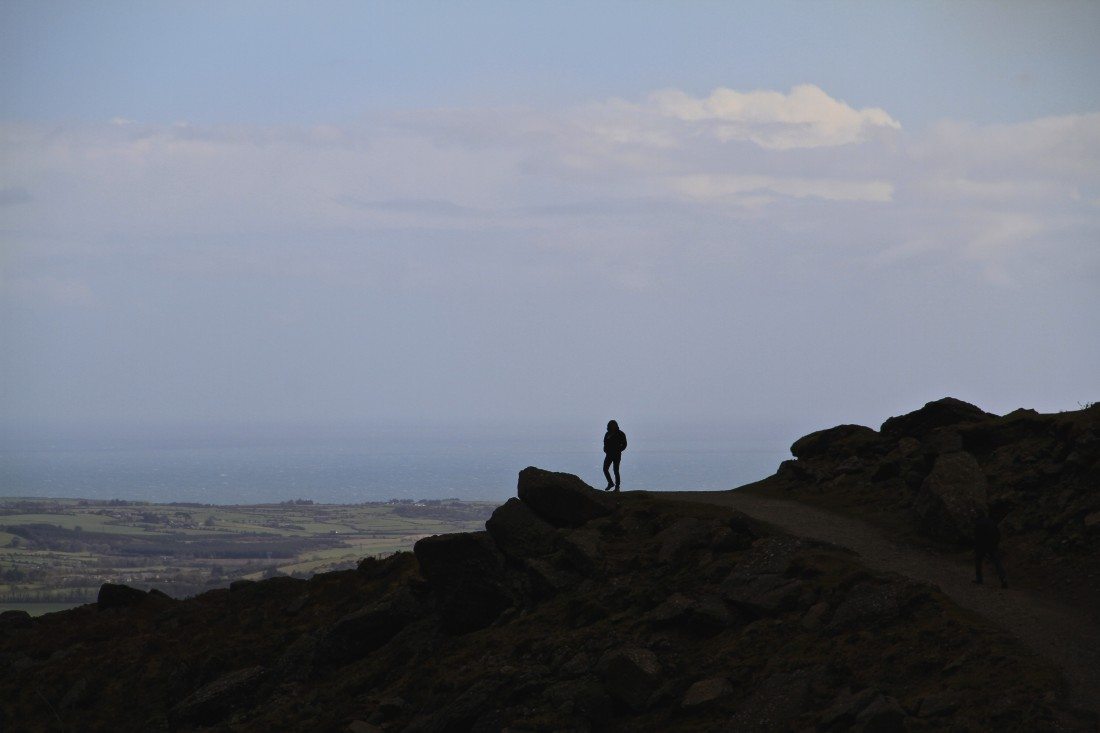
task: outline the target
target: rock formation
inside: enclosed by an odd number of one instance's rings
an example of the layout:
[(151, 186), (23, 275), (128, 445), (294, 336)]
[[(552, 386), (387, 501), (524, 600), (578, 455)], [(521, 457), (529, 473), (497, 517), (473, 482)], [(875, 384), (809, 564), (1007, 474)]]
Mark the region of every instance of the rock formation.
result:
[[(425, 538), (411, 552), (362, 562), (357, 570), (317, 575), (308, 580), (273, 578), (178, 601), (106, 587), (100, 603), (35, 619), (5, 613), (0, 624), (0, 730), (51, 730), (588, 731), (744, 730), (759, 731), (1087, 730), (1093, 723), (1063, 709), (1055, 673), (1000, 632), (959, 611), (935, 588), (870, 573), (846, 551), (782, 534), (730, 510), (634, 492), (610, 499), (571, 476), (529, 468), (520, 473), (519, 497), (498, 508), (485, 531)], [(865, 467), (866, 448), (837, 450), (832, 441), (803, 443), (796, 471), (813, 474), (855, 457), (859, 476), (895, 460), (897, 481), (923, 456), (920, 445), (899, 453), (894, 439)], [(865, 430), (844, 430), (845, 439), (863, 445)], [(958, 473), (948, 465), (941, 485), (949, 486)]]

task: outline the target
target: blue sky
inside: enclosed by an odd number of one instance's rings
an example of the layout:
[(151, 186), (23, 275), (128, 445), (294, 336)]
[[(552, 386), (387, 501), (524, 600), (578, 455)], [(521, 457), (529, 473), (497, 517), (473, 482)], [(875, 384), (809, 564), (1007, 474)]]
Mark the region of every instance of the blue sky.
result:
[(710, 3), (7, 3), (0, 7), (0, 336), (0, 411), (11, 424), (523, 420), (784, 421), (802, 430), (843, 422), (876, 422), (948, 394), (1003, 412), (1019, 406), (1070, 410), (1100, 392), (1100, 253), (1100, 5), (1093, 3)]
[(701, 94), (721, 85), (737, 89), (784, 89), (811, 82), (855, 106), (882, 106), (908, 125), (922, 126), (943, 116), (981, 122), (1007, 122), (1096, 108), (1100, 93), (1100, 57), (1095, 40), (1100, 24), (1100, 8), (1095, 3), (951, 2), (565, 3), (67, 3), (7, 2), (2, 11), (2, 82), (5, 118), (40, 120), (105, 120), (118, 116), (150, 122), (347, 122), (368, 111), (396, 107), (559, 104), (618, 96), (635, 97), (668, 85)]

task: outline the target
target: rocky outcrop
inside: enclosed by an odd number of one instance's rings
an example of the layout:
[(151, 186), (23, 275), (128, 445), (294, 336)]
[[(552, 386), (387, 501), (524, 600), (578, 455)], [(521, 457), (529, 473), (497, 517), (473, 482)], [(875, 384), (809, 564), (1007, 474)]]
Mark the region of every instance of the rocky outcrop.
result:
[(414, 545), (414, 553), (422, 573), (438, 599), (443, 627), (449, 631), (462, 633), (482, 628), (490, 624), (506, 609), (514, 604), (514, 598), (504, 566), (504, 558), (487, 532), (477, 532), (434, 536), (420, 540)]
[[(679, 503), (655, 495), (626, 493), (609, 500), (574, 478), (529, 468), (520, 479), (520, 498), (503, 505), (488, 523), (488, 531), (423, 538), (412, 552), (362, 561), (355, 570), (315, 575), (310, 579), (274, 578), (170, 603), (150, 593), (113, 613), (90, 606), (0, 626), (0, 722), (18, 721), (18, 730), (288, 730), (425, 731), (932, 730), (949, 723), (958, 729), (1085, 730), (1090, 724), (1061, 707), (1055, 673), (970, 615), (958, 613), (936, 589), (870, 573), (850, 552), (786, 535), (719, 506)], [(812, 461), (845, 454), (824, 449)], [(871, 460), (862, 447), (846, 456)], [(986, 659), (980, 668), (957, 660)]]
[(556, 526), (575, 527), (597, 518), (610, 514), (613, 509), (613, 501), (605, 494), (597, 491), (574, 475), (547, 471), (533, 467), (528, 467), (519, 473), (518, 498), (546, 521)]
[(553, 526), (543, 520), (524, 502), (514, 497), (495, 510), (486, 524), (486, 529), (502, 552), (517, 557), (540, 557), (553, 552), (558, 537)]
[(1092, 608), (1100, 606), (1100, 584), (1083, 582), (1100, 576), (1100, 428), (1100, 404), (1070, 412), (1047, 414), (1021, 409), (999, 417), (958, 399), (947, 398), (931, 402), (912, 412), (886, 420), (879, 431), (849, 424), (812, 433), (796, 441), (791, 449), (795, 459), (783, 462), (774, 476), (739, 490), (791, 497), (829, 510), (853, 514), (865, 521), (876, 522), (889, 531), (933, 541), (945, 549), (968, 547), (972, 542), (972, 519), (985, 514), (998, 523), (1006, 556), (1011, 556), (1010, 576), (1026, 577), (1029, 585), (1057, 595), (1065, 602)]
[(986, 477), (974, 456), (964, 451), (955, 451), (938, 455), (931, 471), (922, 483), (915, 500), (914, 509), (921, 519), (924, 530), (930, 535), (956, 542), (967, 542), (973, 537), (973, 520), (988, 514), (988, 497)]
[(887, 419), (882, 425), (880, 430), (882, 434), (892, 436), (909, 436), (919, 438), (938, 428), (974, 422), (996, 417), (969, 403), (953, 398), (948, 397), (928, 403), (920, 409), (902, 416)]
[(121, 584), (104, 583), (98, 593), (96, 605), (99, 610), (127, 607), (139, 604), (146, 600), (147, 592)]

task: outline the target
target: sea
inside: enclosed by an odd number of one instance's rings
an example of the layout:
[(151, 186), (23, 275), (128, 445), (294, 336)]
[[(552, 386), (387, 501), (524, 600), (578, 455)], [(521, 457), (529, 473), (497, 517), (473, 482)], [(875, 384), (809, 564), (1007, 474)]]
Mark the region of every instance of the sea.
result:
[[(456, 498), (461, 500), (501, 502), (515, 495), (518, 472), (528, 465), (576, 474), (594, 487), (602, 488), (602, 426), (477, 426), (405, 426), (281, 428), (198, 427), (140, 430), (6, 431), (0, 440), (0, 496), (145, 501), (152, 503), (261, 504), (303, 499), (332, 504)], [(623, 490), (726, 490), (756, 481), (774, 473), (780, 462), (788, 458), (790, 439), (772, 426), (758, 430), (744, 426), (635, 427), (623, 426), (631, 440), (621, 465)]]

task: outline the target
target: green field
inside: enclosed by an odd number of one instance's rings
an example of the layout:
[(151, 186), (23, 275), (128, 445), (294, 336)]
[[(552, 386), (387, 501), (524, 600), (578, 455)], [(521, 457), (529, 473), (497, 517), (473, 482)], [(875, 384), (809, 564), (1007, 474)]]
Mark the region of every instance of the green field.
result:
[(352, 567), (363, 557), (409, 549), (421, 536), (482, 529), (495, 504), (452, 500), (331, 505), (297, 502), (269, 505), (148, 504), (136, 502), (27, 498), (0, 498), (0, 611), (16, 608), (40, 614), (94, 601), (100, 584), (110, 582), (157, 589), (181, 598), (243, 578), (256, 579), (282, 574), (305, 577), (315, 573)]

